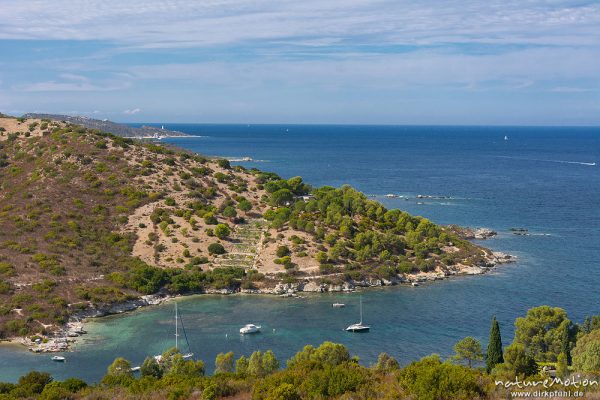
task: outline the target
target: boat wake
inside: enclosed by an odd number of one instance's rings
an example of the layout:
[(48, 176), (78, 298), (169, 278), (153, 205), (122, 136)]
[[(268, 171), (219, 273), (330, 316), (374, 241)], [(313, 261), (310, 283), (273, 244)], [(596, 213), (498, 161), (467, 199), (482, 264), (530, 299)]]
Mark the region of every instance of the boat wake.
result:
[(557, 163), (564, 164), (572, 164), (590, 166), (596, 166), (596, 162), (581, 162), (577, 161), (555, 160), (541, 159), (529, 158), (525, 158), (506, 156), (496, 156), (499, 158), (504, 158), (511, 159), (528, 161), (547, 162)]
[(200, 135), (195, 135), (187, 134), (184, 136), (165, 136), (161, 138), (176, 139), (181, 139), (198, 138), (210, 138), (210, 136)]
[(268, 162), (268, 160), (260, 160), (254, 159), (250, 157), (226, 157), (227, 160), (231, 162)]

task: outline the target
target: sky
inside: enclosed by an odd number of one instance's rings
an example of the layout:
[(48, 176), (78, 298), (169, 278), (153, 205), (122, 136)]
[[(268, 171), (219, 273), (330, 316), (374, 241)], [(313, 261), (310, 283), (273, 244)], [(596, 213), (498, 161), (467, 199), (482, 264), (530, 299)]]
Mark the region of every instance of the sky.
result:
[(520, 125), (600, 125), (600, 1), (550, 0), (443, 0), (300, 0), (0, 0), (0, 112), (17, 115), (33, 111), (87, 116), (125, 122), (276, 123)]

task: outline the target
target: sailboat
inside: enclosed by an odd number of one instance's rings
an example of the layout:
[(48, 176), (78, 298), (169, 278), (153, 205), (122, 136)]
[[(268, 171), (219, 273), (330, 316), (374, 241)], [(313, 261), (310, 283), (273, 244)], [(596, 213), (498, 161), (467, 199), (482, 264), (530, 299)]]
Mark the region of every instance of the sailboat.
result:
[(360, 297), (360, 322), (351, 325), (346, 328), (346, 331), (353, 332), (366, 332), (370, 330), (370, 326), (363, 325), (363, 318), (362, 301), (362, 297)]
[[(179, 339), (179, 332), (178, 328), (180, 322), (182, 328), (188, 351), (187, 353), (181, 353), (183, 360), (191, 359), (194, 354), (190, 350), (189, 344), (183, 323), (183, 320), (179, 317), (177, 304), (175, 301), (175, 347), (178, 351)], [(162, 358), (162, 355), (153, 356), (157, 362), (161, 362)]]
[(505, 135), (504, 138), (505, 141), (509, 140), (508, 136)]

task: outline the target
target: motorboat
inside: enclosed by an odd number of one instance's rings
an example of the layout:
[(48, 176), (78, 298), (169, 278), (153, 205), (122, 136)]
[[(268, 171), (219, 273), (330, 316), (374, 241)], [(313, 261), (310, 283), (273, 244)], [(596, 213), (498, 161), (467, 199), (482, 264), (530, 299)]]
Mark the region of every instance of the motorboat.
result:
[(341, 308), (345, 307), (345, 304), (343, 303), (334, 303), (333, 302), (332, 307), (337, 308)]
[(57, 362), (65, 362), (66, 360), (66, 358), (62, 356), (53, 356), (51, 359), (52, 361)]
[(258, 326), (254, 324), (248, 324), (246, 325), (240, 329), (240, 334), (246, 334), (259, 333), (261, 328), (261, 326)]

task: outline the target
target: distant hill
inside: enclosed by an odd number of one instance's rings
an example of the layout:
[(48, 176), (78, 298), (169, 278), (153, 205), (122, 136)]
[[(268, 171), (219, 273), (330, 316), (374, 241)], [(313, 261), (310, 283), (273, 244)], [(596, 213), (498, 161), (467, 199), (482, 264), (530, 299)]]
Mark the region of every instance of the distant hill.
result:
[(143, 126), (139, 128), (132, 127), (122, 124), (106, 120), (102, 120), (94, 119), (83, 116), (72, 116), (56, 114), (47, 114), (30, 113), (23, 115), (23, 118), (32, 119), (47, 119), (55, 121), (63, 121), (83, 126), (90, 129), (96, 129), (105, 132), (124, 137), (139, 138), (165, 137), (182, 136), (187, 136), (187, 134), (180, 132), (157, 128), (158, 127)]

